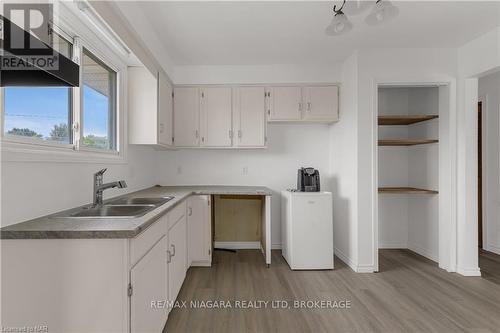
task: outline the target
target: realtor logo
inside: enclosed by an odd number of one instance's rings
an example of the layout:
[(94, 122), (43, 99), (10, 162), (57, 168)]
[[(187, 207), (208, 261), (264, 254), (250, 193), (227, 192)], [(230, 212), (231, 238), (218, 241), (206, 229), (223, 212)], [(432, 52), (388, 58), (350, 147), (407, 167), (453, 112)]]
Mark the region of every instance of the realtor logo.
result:
[(2, 5), (3, 13), (0, 17), (3, 22), (2, 30), (3, 38), (0, 45), (1, 54), (1, 59), (0, 68), (4, 70), (27, 70), (39, 68), (50, 70), (57, 70), (59, 65), (58, 54), (53, 49), (53, 35), (52, 31), (53, 17), (53, 3), (15, 3), (6, 3)]
[[(52, 48), (53, 43), (51, 30), (51, 26), (53, 19), (53, 5), (48, 3), (29, 4), (23, 3), (9, 3), (4, 5), (4, 17), (8, 20), (4, 20), (4, 51), (18, 55), (52, 55)], [(30, 34), (36, 37), (37, 38), (30, 38)]]

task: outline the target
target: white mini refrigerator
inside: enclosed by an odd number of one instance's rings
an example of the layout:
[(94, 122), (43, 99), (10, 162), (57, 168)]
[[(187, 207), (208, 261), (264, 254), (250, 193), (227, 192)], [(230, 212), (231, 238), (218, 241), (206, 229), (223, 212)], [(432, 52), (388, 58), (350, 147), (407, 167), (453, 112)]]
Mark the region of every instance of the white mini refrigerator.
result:
[(332, 194), (329, 192), (302, 192), (282, 191), (281, 213), (282, 219), (282, 254), (292, 270), (309, 270), (334, 269), (333, 225), (332, 204)]

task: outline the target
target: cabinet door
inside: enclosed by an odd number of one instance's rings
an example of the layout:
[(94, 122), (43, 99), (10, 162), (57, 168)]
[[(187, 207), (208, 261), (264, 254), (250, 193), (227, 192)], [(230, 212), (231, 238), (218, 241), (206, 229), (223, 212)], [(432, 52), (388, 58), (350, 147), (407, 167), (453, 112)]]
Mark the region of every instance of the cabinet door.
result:
[(338, 119), (339, 95), (338, 86), (313, 86), (311, 87), (305, 87), (306, 102), (304, 116), (304, 120), (324, 120), (337, 121)]
[(161, 73), (159, 73), (158, 82), (158, 127), (158, 142), (163, 145), (167, 145), (169, 146), (173, 144), (173, 107), (172, 92), (172, 88), (165, 76)]
[(232, 101), (231, 88), (227, 87), (216, 87), (212, 88), (201, 88), (201, 125), (202, 123), (201, 145), (207, 147), (228, 147), (232, 145), (231, 131), (232, 129)]
[(167, 267), (166, 246), (167, 240), (164, 235), (149, 252), (131, 269), (130, 276), (133, 289), (131, 300), (131, 332), (143, 332), (147, 333), (154, 332), (161, 332), (165, 323), (167, 311), (166, 304), (162, 306), (162, 302), (167, 300)]
[(129, 144), (141, 144), (154, 145), (158, 143), (158, 123), (158, 83), (157, 76), (152, 74), (149, 70), (144, 67), (129, 67), (128, 70), (128, 124), (129, 128), (128, 135)]
[(270, 120), (292, 121), (301, 119), (301, 114), (303, 105), (301, 87), (271, 87), (269, 90), (269, 113), (268, 115)]
[(265, 118), (265, 91), (264, 87), (240, 87), (235, 90), (235, 125), (234, 127), (236, 131), (235, 135), (236, 139), (235, 146), (246, 147), (257, 147), (265, 145), (265, 127), (266, 123)]
[(176, 146), (187, 147), (199, 146), (199, 109), (200, 105), (199, 98), (199, 92), (198, 88), (184, 87), (174, 89), (174, 142)]
[(170, 259), (168, 270), (169, 300), (175, 301), (183, 283), (186, 274), (187, 266), (187, 241), (186, 218), (184, 214), (183, 217), (170, 228), (168, 232), (168, 250)]
[(211, 217), (210, 196), (204, 195), (198, 195), (196, 196), (191, 196), (188, 200), (188, 212), (187, 216), (188, 232), (188, 260), (189, 266), (211, 266), (211, 253), (212, 249), (211, 238)]

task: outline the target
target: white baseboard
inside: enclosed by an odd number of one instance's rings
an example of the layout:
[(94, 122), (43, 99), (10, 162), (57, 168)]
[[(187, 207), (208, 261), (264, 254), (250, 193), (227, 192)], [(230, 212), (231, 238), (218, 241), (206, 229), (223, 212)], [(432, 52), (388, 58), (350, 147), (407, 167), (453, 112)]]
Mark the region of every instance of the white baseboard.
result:
[(379, 249), (404, 249), (408, 248), (408, 244), (406, 243), (401, 243), (396, 242), (392, 243), (379, 243)]
[(480, 269), (479, 267), (471, 268), (467, 268), (457, 267), (457, 273), (463, 275), (463, 276), (476, 277), (480, 277), (481, 275)]
[(211, 263), (207, 261), (193, 261), (190, 266), (191, 267), (211, 267)]
[(218, 241), (214, 242), (214, 248), (231, 249), (261, 249), (261, 245), (259, 241), (251, 242), (216, 242)]
[(282, 248), (282, 244), (280, 243), (275, 243), (277, 244), (272, 244), (271, 249), (274, 250), (281, 250)]
[(500, 247), (495, 245), (489, 244), (488, 243), (485, 249), (487, 251), (500, 255)]
[(376, 271), (375, 267), (372, 265), (358, 265), (356, 269), (356, 272), (359, 273), (375, 273)]
[(354, 271), (356, 272), (356, 265), (352, 259), (347, 256), (341, 251), (339, 249), (335, 248), (334, 251), (335, 256), (336, 256)]
[(437, 262), (439, 261), (438, 256), (423, 248), (415, 245), (410, 245), (409, 243), (408, 248), (408, 249), (414, 252), (431, 260)]

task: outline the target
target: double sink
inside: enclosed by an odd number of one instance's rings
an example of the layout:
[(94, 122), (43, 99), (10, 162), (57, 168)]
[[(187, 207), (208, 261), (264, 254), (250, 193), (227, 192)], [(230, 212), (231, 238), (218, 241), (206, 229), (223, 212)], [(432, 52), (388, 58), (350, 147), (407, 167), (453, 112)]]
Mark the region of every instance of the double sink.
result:
[(175, 198), (173, 197), (163, 197), (145, 198), (135, 197), (137, 198), (122, 197), (108, 202), (102, 205), (94, 206), (86, 206), (60, 213), (54, 216), (56, 218), (135, 218), (141, 216)]

